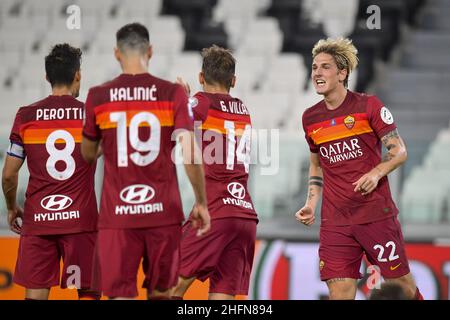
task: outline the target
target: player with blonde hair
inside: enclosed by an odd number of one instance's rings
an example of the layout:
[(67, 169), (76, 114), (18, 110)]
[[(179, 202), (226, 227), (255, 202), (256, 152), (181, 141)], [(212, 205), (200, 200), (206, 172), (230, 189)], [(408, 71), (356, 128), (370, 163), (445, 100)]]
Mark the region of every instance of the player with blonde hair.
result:
[[(303, 127), (310, 150), (309, 186), (306, 203), (295, 215), (298, 221), (307, 226), (313, 225), (315, 218), (314, 213), (323, 189), (320, 235), (319, 264), (321, 279), (327, 283), (331, 299), (355, 299), (358, 279), (362, 277), (359, 271), (364, 253), (370, 263), (379, 267), (382, 276), (388, 281), (400, 284), (405, 290), (406, 296), (410, 299), (423, 299), (410, 272), (405, 250), (401, 227), (397, 218), (398, 210), (391, 196), (387, 175), (405, 162), (407, 158), (406, 146), (399, 134), (392, 114), (376, 96), (353, 92), (347, 89), (349, 75), (358, 65), (357, 50), (350, 39), (339, 39), (318, 40), (312, 51), (313, 58), (311, 79), (317, 93), (323, 95), (324, 99), (304, 112), (302, 119)], [(387, 148), (387, 154), (381, 158), (381, 143)]]

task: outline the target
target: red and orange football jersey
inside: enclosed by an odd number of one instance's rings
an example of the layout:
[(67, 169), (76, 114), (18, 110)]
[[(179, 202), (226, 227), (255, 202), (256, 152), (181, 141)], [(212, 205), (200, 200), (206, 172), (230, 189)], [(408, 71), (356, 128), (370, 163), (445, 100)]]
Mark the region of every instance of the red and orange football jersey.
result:
[(98, 215), (94, 187), (95, 163), (89, 165), (82, 159), (80, 148), (84, 111), (84, 104), (71, 96), (50, 96), (31, 105), (25, 107), (21, 107), (17, 113), (10, 137), (11, 145), (8, 151), (8, 155), (26, 159), (30, 175), (25, 200), (22, 235), (39, 235), (62, 234), (95, 231)]
[(305, 111), (303, 115), (303, 127), (311, 152), (319, 154), (320, 164), (323, 170), (324, 182), (322, 208), (322, 225), (347, 225), (367, 223), (387, 218), (398, 214), (398, 210), (392, 199), (387, 176), (382, 178), (373, 192), (364, 196), (359, 192), (355, 192), (353, 183), (381, 162), (382, 137), (396, 128), (392, 115), (379, 99), (375, 97), (348, 91), (344, 102), (336, 110), (329, 110), (323, 100)]
[(201, 140), (208, 204), (208, 208), (212, 219), (231, 217), (249, 218), (258, 220), (248, 188), (248, 177), (250, 161), (251, 125), (250, 114), (242, 101), (225, 94), (213, 94), (200, 92), (190, 99), (195, 119), (201, 122), (202, 136)]
[(146, 73), (136, 75), (122, 74), (111, 81), (90, 89), (86, 103), (86, 121), (83, 132), (84, 136), (92, 140), (101, 140), (104, 159), (104, 176), (101, 200), (99, 224), (99, 229), (116, 228), (120, 229), (153, 227), (180, 223), (184, 218), (181, 203), (175, 164), (172, 158), (172, 153), (176, 142), (174, 130), (193, 130), (193, 120), (189, 113), (187, 94), (182, 87)]

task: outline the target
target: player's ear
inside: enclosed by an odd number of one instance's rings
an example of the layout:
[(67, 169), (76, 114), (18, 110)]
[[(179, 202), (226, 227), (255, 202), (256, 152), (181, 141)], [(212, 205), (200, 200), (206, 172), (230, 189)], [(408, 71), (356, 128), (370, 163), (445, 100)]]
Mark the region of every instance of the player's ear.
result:
[(345, 80), (347, 76), (347, 74), (348, 74), (346, 69), (341, 69), (343, 70), (339, 70), (339, 75), (338, 73), (339, 81), (340, 82), (342, 82), (342, 84)]
[(200, 72), (199, 75), (199, 83), (203, 86), (205, 83), (204, 73), (202, 72)]
[(236, 76), (233, 76), (231, 80), (231, 84), (230, 87), (233, 88), (235, 87), (236, 83)]
[(76, 82), (80, 82), (81, 80), (81, 70), (77, 70), (79, 71), (76, 71), (74, 79)]
[(51, 83), (50, 82), (50, 81), (47, 75), (47, 73), (45, 77), (45, 78), (47, 82)]
[(147, 53), (148, 59), (152, 59), (151, 58), (153, 54), (153, 50), (152, 45), (149, 45), (148, 50), (147, 48)]
[(114, 49), (114, 57), (115, 55), (116, 60), (120, 62), (121, 60), (121, 56), (120, 51), (116, 46)]

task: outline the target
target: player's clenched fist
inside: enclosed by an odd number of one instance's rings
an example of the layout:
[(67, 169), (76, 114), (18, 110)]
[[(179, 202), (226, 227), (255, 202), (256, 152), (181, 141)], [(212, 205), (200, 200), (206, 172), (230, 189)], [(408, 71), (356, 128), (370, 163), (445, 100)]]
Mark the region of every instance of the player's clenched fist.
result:
[(22, 208), (18, 207), (15, 208), (17, 209), (12, 210), (8, 210), (8, 220), (10, 228), (10, 230), (11, 230), (16, 233), (19, 234), (21, 233), (21, 225), (19, 221), (19, 217), (21, 219), (23, 215), (23, 211)]
[(305, 206), (302, 208), (297, 212), (296, 212), (295, 216), (297, 220), (307, 226), (311, 226), (315, 221), (315, 217), (314, 212), (311, 207), (307, 206)]

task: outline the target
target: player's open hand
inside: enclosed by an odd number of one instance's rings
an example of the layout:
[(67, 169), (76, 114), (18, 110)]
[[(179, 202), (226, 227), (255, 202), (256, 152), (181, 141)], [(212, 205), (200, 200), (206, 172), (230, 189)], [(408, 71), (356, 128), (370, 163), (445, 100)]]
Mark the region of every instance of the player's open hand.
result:
[(362, 177), (351, 185), (355, 185), (354, 192), (360, 192), (364, 196), (369, 194), (376, 189), (377, 186), (380, 178), (381, 178), (379, 170), (374, 168), (373, 170), (362, 176)]
[(182, 79), (181, 77), (177, 77), (176, 82), (176, 83), (181, 85), (184, 89), (185, 90), (187, 95), (190, 96), (191, 89), (190, 88), (189, 84)]
[(211, 225), (210, 216), (206, 205), (204, 205), (196, 203), (193, 208), (192, 211), (191, 215), (191, 219), (193, 227), (197, 229), (197, 236), (201, 236), (210, 230)]
[(21, 220), (23, 216), (23, 212), (22, 208), (18, 207), (15, 208), (17, 209), (12, 210), (8, 210), (8, 221), (10, 228), (10, 230), (18, 234), (22, 233), (21, 232), (21, 221), (19, 221), (19, 219)]
[(303, 206), (298, 212), (296, 212), (295, 216), (297, 220), (298, 221), (302, 223), (306, 226), (311, 226), (315, 221), (315, 217), (314, 212), (311, 207), (307, 206)]

